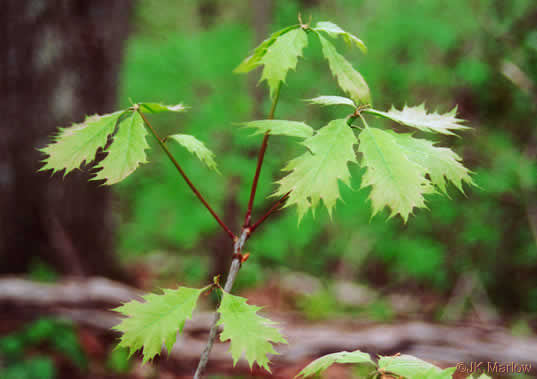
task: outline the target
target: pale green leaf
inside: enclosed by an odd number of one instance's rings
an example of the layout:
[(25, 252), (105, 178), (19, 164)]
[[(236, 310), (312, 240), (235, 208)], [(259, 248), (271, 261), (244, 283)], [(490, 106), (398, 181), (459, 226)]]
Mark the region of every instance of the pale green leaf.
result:
[(276, 40), (280, 36), (286, 33), (291, 30), (296, 29), (301, 26), (297, 24), (298, 25), (293, 25), (280, 30), (274, 33), (254, 49), (253, 53), (242, 61), (241, 64), (234, 69), (234, 73), (246, 73), (254, 69), (262, 64), (261, 60), (265, 54), (267, 50)]
[(295, 379), (301, 376), (305, 378), (324, 372), (328, 367), (335, 363), (349, 363), (360, 364), (370, 366), (372, 372), (376, 370), (375, 364), (370, 358), (369, 354), (357, 350), (352, 352), (343, 351), (326, 355), (313, 361), (296, 375)]
[(163, 295), (151, 294), (143, 296), (144, 303), (134, 300), (124, 304), (114, 310), (126, 316), (114, 329), (123, 333), (118, 346), (128, 348), (131, 356), (137, 350), (143, 348), (143, 363), (145, 363), (156, 355), (160, 353), (164, 343), (169, 353), (176, 341), (177, 333), (181, 333), (186, 320), (191, 318), (199, 296), (208, 287), (201, 289), (194, 289), (180, 286), (177, 290), (165, 289)]
[(118, 119), (122, 113), (121, 111), (109, 114), (88, 116), (82, 123), (75, 124), (67, 128), (61, 128), (53, 143), (40, 150), (49, 156), (44, 161), (46, 164), (39, 170), (42, 171), (52, 169), (53, 173), (65, 169), (64, 176), (74, 169), (80, 167), (84, 162), (88, 163), (94, 161), (97, 150), (105, 146), (109, 135), (113, 133)]
[(354, 108), (356, 108), (357, 107), (354, 101), (348, 98), (339, 96), (321, 96), (314, 98), (305, 100), (307, 101), (311, 104), (316, 104), (325, 106), (332, 105), (348, 105)]
[(408, 158), (426, 169), (432, 183), (443, 193), (447, 195), (446, 186), (446, 180), (451, 181), (460, 191), (464, 193), (463, 186), (463, 181), (470, 185), (475, 185), (470, 175), (470, 171), (463, 166), (461, 162), (461, 158), (449, 148), (439, 147), (434, 146), (434, 142), (423, 139), (413, 138), (411, 134), (399, 134), (392, 131), (386, 131), (396, 139), (397, 143), (404, 151)]
[(326, 33), (335, 38), (335, 37), (342, 36), (347, 44), (351, 45), (355, 45), (359, 48), (365, 53), (367, 52), (367, 48), (361, 39), (347, 32), (342, 29), (337, 25), (331, 22), (318, 22), (313, 30), (317, 31), (321, 31)]
[(451, 368), (443, 372), (441, 369), (427, 362), (410, 355), (399, 355), (395, 356), (391, 356), (381, 357), (378, 362), (378, 367), (390, 373), (403, 376), (407, 378), (420, 378), (427, 379), (425, 378), (446, 379), (451, 378)]
[(433, 367), (428, 370), (417, 376), (423, 379), (452, 379), (453, 375), (456, 371), (456, 367), (448, 368), (447, 368), (443, 370), (439, 369), (437, 367)]
[(425, 168), (409, 159), (405, 150), (399, 145), (395, 136), (391, 133), (375, 128), (366, 127), (359, 135), (360, 144), (359, 150), (363, 155), (361, 165), (367, 169), (362, 178), (362, 187), (372, 186), (369, 198), (372, 202), (373, 216), (386, 206), (391, 209), (391, 217), (400, 214), (405, 223), (415, 207), (422, 208), (426, 207), (423, 194), (432, 192), (433, 188), (425, 176), (427, 172)]
[(230, 340), (230, 351), (235, 365), (244, 353), (251, 368), (254, 362), (265, 369), (270, 372), (268, 354), (278, 354), (273, 348), (272, 343), (288, 343), (274, 326), (275, 322), (256, 314), (260, 308), (246, 303), (247, 299), (224, 292), (223, 293), (222, 301), (218, 309), (220, 315), (220, 319), (217, 325), (223, 325), (223, 329), (220, 335), (220, 341)]
[(396, 109), (393, 107), (387, 112), (380, 111), (373, 109), (366, 109), (364, 112), (373, 114), (387, 118), (404, 125), (418, 129), (422, 131), (439, 133), (447, 135), (454, 135), (453, 130), (460, 130), (469, 129), (469, 127), (460, 124), (465, 121), (456, 117), (457, 107), (453, 108), (450, 112), (444, 114), (440, 114), (436, 112), (428, 114), (423, 103), (422, 105), (411, 107), (405, 106), (401, 111)]
[(258, 120), (249, 122), (241, 124), (248, 128), (254, 128), (257, 130), (253, 135), (269, 132), (273, 135), (282, 135), (306, 138), (313, 136), (313, 128), (302, 122), (283, 120)]
[(282, 196), (291, 191), (285, 206), (297, 205), (300, 220), (311, 206), (313, 213), (321, 198), (331, 216), (332, 209), (340, 197), (338, 184), (340, 180), (347, 185), (350, 185), (350, 174), (347, 166), (348, 162), (356, 162), (356, 157), (353, 147), (357, 141), (351, 129), (347, 124), (345, 118), (332, 121), (321, 129), (313, 136), (307, 139), (303, 143), (309, 151), (289, 162), (283, 170), (292, 172), (277, 182), (280, 186), (272, 196)]
[(319, 34), (318, 35), (321, 42), (323, 54), (328, 61), (329, 66), (332, 73), (336, 78), (340, 88), (344, 91), (357, 103), (367, 104), (371, 102), (369, 89), (367, 84), (361, 74), (355, 70), (349, 62), (341, 55), (337, 51), (333, 45), (326, 39)]
[(165, 105), (158, 103), (140, 103), (139, 105), (140, 111), (144, 112), (145, 113), (150, 113), (173, 112), (182, 112), (186, 111), (186, 107), (182, 104), (172, 105)]
[(219, 172), (217, 165), (214, 159), (215, 154), (204, 145), (205, 144), (194, 137), (195, 136), (184, 134), (176, 134), (168, 137), (168, 139), (172, 139), (177, 142), (184, 147), (191, 153), (196, 155), (202, 162), (206, 164), (208, 168)]
[(138, 113), (133, 111), (124, 119), (120, 120), (117, 132), (112, 143), (106, 150), (108, 154), (105, 159), (100, 162), (97, 168), (103, 168), (95, 174), (97, 175), (91, 180), (107, 180), (104, 184), (109, 185), (122, 181), (136, 169), (140, 163), (147, 163), (146, 158), (145, 150), (149, 147), (146, 140), (147, 132), (145, 128), (144, 121)]
[(298, 57), (302, 56), (302, 51), (307, 45), (308, 39), (305, 31), (300, 28), (291, 30), (277, 38), (267, 49), (260, 61), (264, 66), (260, 81), (267, 80), (270, 90), (271, 97), (274, 97), (276, 90), (280, 84), (280, 82), (284, 82), (288, 71), (291, 69), (295, 69), (298, 61)]

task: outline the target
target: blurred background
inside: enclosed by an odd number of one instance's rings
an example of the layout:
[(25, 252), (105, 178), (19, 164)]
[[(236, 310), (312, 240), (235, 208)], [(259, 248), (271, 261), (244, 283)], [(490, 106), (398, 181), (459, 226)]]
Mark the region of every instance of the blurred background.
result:
[[(238, 231), (244, 214), (261, 138), (239, 128), (236, 123), (266, 117), (271, 106), (266, 83), (258, 84), (260, 69), (246, 76), (231, 72), (268, 33), (296, 23), (299, 12), (304, 20), (331, 21), (362, 39), (369, 48), (366, 55), (337, 41), (337, 47), (369, 83), (376, 109), (421, 104), (444, 113), (458, 105), (458, 114), (474, 128), (458, 137), (435, 136), (441, 146), (452, 146), (473, 172), (478, 188), (466, 188), (466, 197), (450, 187), (451, 198), (430, 196), (429, 210), (418, 210), (406, 225), (398, 218), (386, 222), (387, 212), (372, 218), (367, 189), (360, 190), (361, 168), (351, 164), (352, 189), (340, 185), (343, 201), (338, 203), (332, 222), (324, 209), (306, 216), (298, 228), (295, 208), (287, 208), (270, 218), (246, 244), (251, 256), (240, 272), (234, 291), (265, 307), (264, 312), (290, 333), (289, 346), (276, 348), (283, 354), (274, 359), (273, 377), (290, 378), (316, 356), (342, 350), (361, 349), (374, 354), (409, 353), (446, 367), (461, 361), (510, 361), (537, 364), (537, 5), (534, 0), (414, 0), (269, 0), (113, 1), (8, 0), (3, 2), (0, 65), (2, 71), (0, 164), (0, 378), (190, 378), (207, 335), (208, 313), (218, 299), (209, 297), (169, 359), (157, 359), (154, 365), (141, 366), (136, 355), (128, 361), (126, 351), (112, 350), (118, 336), (107, 329), (118, 321), (108, 310), (137, 294), (136, 290), (153, 291), (163, 287), (206, 285), (217, 273), (226, 273), (232, 256), (228, 238), (196, 199), (153, 140), (148, 163), (114, 189), (87, 182), (89, 168), (67, 176), (36, 173), (43, 157), (36, 149), (46, 145), (58, 126), (67, 126), (89, 114), (104, 113), (142, 101), (189, 104), (188, 113), (150, 118), (162, 135), (180, 132), (192, 133), (215, 152), (222, 176), (209, 171), (179, 148), (173, 150), (186, 172), (226, 223)], [(321, 95), (343, 95), (329, 72), (317, 39), (311, 36), (303, 57), (282, 88), (275, 118), (304, 121), (315, 128), (348, 114), (344, 108), (309, 106), (302, 100)], [(269, 144), (256, 198), (254, 220), (272, 205), (270, 198), (285, 162), (302, 152), (297, 142), (274, 136)], [(241, 363), (234, 369), (223, 344), (209, 365), (209, 378), (263, 377), (268, 374)], [(325, 377), (353, 378), (351, 368), (335, 367)], [(383, 128), (392, 126), (379, 118), (369, 123)]]

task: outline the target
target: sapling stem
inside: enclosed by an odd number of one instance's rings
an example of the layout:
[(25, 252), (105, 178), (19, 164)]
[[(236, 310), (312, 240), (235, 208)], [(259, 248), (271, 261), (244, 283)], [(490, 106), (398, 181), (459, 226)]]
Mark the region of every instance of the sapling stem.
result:
[[(256, 169), (254, 177), (252, 184), (251, 191), (244, 223), (244, 227), (249, 227), (251, 222), (251, 218), (252, 210), (260, 173), (264, 159), (265, 152), (268, 144), (269, 137), (270, 135), (268, 130), (264, 135), (261, 146), (259, 151)], [(278, 103), (281, 86), (281, 81), (276, 90), (272, 104), (268, 119), (273, 119), (277, 103)]]
[(235, 241), (237, 237), (234, 234), (225, 224), (215, 212), (212, 208), (207, 202), (191, 181), (188, 177), (175, 158), (171, 153), (164, 142), (157, 133), (143, 113), (138, 110), (136, 110), (140, 115), (152, 133), (153, 135), (181, 175), (196, 196), (203, 204), (208, 210), (218, 223), (221, 226), (231, 239)]
[[(252, 210), (259, 177), (270, 133), (266, 131), (259, 151), (255, 175), (253, 181), (244, 224), (241, 231), (240, 237), (234, 239), (233, 258), (229, 272), (225, 283), (224, 290), (229, 293), (233, 286), (235, 280), (241, 267), (241, 263), (240, 254), (246, 241), (253, 230), (250, 226)], [(207, 344), (200, 358), (194, 377), (194, 379), (200, 379), (205, 369), (208, 362), (210, 352), (213, 346), (218, 330), (218, 322), (220, 318), (220, 314), (216, 311), (214, 317), (211, 327)], [(273, 119), (281, 88), (281, 81), (276, 90), (268, 118)], [(277, 206), (273, 206), (255, 225), (256, 227), (273, 212), (287, 199), (288, 193), (277, 202)]]
[[(240, 237), (235, 240), (233, 252), (235, 257), (232, 261), (230, 269), (224, 287), (224, 292), (230, 292), (241, 266), (241, 261), (238, 257), (250, 232), (249, 228), (243, 228)], [(207, 344), (201, 355), (198, 366), (193, 378), (196, 379), (200, 379), (208, 362), (210, 352), (212, 349), (218, 330), (218, 322), (220, 318), (220, 313), (215, 312), (209, 335)]]
[(278, 210), (284, 205), (288, 198), (291, 192), (290, 190), (288, 193), (287, 193), (283, 196), (274, 204), (272, 206), (261, 218), (250, 227), (250, 233), (251, 233), (258, 228), (257, 227), (265, 221), (270, 215)]

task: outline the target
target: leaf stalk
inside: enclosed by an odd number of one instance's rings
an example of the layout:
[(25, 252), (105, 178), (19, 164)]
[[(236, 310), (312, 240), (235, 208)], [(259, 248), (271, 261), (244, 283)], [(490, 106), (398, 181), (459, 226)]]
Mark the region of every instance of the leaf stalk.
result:
[(208, 210), (218, 223), (224, 230), (234, 242), (237, 238), (234, 233), (230, 230), (207, 202), (201, 194), (188, 177), (184, 171), (161, 138), (145, 116), (137, 107), (134, 111), (137, 111), (140, 115), (144, 121), (161, 147), (165, 152), (178, 171), (196, 196)]
[[(251, 222), (251, 217), (253, 205), (258, 183), (260, 173), (264, 159), (265, 152), (267, 147), (270, 134), (268, 130), (264, 135), (259, 151), (256, 169), (254, 177), (252, 184), (251, 191), (244, 223), (244, 227), (249, 227)], [(281, 82), (280, 82), (275, 92), (271, 108), (268, 119), (273, 120), (277, 103), (278, 103), (281, 86)]]
[[(243, 228), (240, 236), (235, 241), (233, 250), (234, 256), (223, 290), (229, 293), (231, 290), (241, 267), (241, 263), (240, 254), (247, 239), (250, 233), (250, 228)], [(199, 363), (193, 378), (197, 379), (201, 378), (208, 362), (210, 351), (211, 351), (219, 328), (217, 324), (220, 319), (220, 313), (215, 312), (209, 335), (207, 344), (201, 355)]]

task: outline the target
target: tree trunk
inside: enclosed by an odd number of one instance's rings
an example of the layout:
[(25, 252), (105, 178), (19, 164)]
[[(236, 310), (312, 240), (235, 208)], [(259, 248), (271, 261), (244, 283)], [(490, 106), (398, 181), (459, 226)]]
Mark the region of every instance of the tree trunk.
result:
[(111, 112), (116, 105), (118, 72), (128, 27), (128, 18), (131, 2), (127, 0), (110, 1), (106, 0), (80, 1), (54, 0), (6, 0), (1, 5), (0, 39), (3, 47), (0, 51), (1, 79), (4, 98), (0, 103), (0, 112), (2, 116), (0, 146), (0, 273), (24, 272), (36, 257), (51, 265), (60, 273), (71, 275), (104, 275), (121, 279), (126, 278), (119, 268), (111, 250), (114, 237), (114, 224), (110, 211), (111, 195), (107, 188), (88, 182), (89, 174), (80, 170), (62, 179), (62, 173), (50, 177), (50, 172), (37, 172), (45, 155), (36, 150), (49, 143), (58, 126), (68, 126), (83, 119), (86, 114)]

